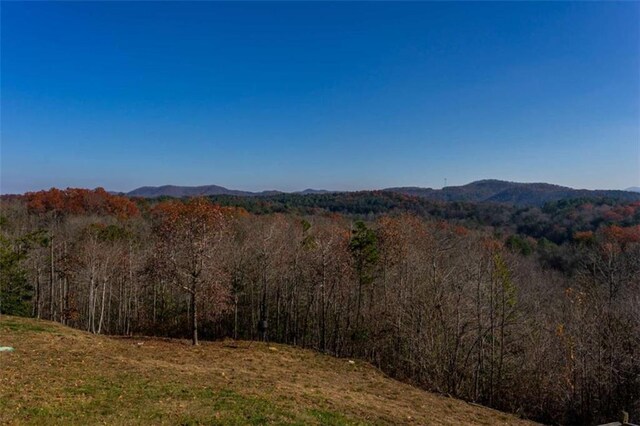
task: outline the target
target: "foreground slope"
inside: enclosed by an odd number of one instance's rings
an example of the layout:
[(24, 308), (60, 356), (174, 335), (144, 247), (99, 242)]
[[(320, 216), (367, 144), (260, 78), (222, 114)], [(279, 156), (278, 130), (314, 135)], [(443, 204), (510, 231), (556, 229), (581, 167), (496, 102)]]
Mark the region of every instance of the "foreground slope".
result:
[(0, 316), (0, 346), (14, 346), (15, 352), (0, 352), (0, 424), (202, 424), (376, 424), (467, 425), (531, 424), (504, 413), (426, 392), (390, 379), (368, 364), (335, 358), (287, 346), (245, 342), (213, 342), (194, 347), (177, 340), (141, 338), (112, 338), (90, 334), (47, 321)]

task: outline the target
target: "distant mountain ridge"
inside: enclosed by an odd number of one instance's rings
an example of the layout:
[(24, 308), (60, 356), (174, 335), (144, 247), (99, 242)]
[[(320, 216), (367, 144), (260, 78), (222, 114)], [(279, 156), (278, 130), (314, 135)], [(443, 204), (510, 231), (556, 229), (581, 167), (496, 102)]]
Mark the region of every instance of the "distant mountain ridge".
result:
[(637, 192), (640, 193), (640, 187), (628, 187), (630, 188), (626, 188), (625, 191), (633, 192)]
[[(143, 186), (126, 193), (127, 196), (131, 196), (149, 198), (155, 198), (163, 196), (181, 198), (186, 197), (224, 195), (245, 196), (266, 196), (282, 194), (282, 191), (273, 190), (269, 190), (258, 192), (235, 190), (216, 185), (194, 186), (186, 186), (164, 185), (162, 186)], [(309, 188), (295, 193), (304, 194), (313, 194), (328, 193), (332, 191), (318, 190)]]
[[(382, 191), (393, 192), (435, 201), (486, 202), (503, 203), (521, 206), (540, 206), (546, 203), (565, 199), (580, 198), (610, 198), (625, 201), (640, 201), (640, 192), (613, 190), (595, 190), (577, 189), (545, 183), (522, 183), (490, 179), (477, 181), (461, 186), (451, 186), (440, 189), (413, 187), (395, 187), (383, 189)], [(234, 190), (217, 185), (195, 186), (183, 186), (165, 185), (156, 187), (149, 186), (141, 187), (127, 193), (126, 196), (135, 196), (149, 198), (154, 198), (164, 196), (180, 198), (185, 197), (227, 195), (245, 197), (271, 196), (285, 193), (277, 190), (257, 192)], [(293, 192), (292, 194), (311, 195), (345, 192), (339, 191), (318, 190), (309, 188), (302, 191)]]
[(209, 196), (210, 195), (237, 195), (242, 196), (253, 195), (252, 193), (243, 191), (234, 190), (230, 190), (221, 186), (214, 185), (198, 186), (184, 186), (164, 185), (159, 187), (149, 186), (141, 187), (127, 193), (128, 196), (136, 196), (148, 198), (153, 198), (162, 196), (177, 197)]
[(466, 185), (445, 187), (439, 190), (430, 188), (406, 187), (387, 188), (385, 191), (400, 193), (436, 201), (494, 202), (511, 204), (523, 206), (540, 206), (546, 203), (565, 199), (586, 198), (611, 198), (626, 201), (640, 201), (640, 194), (628, 191), (612, 190), (594, 190), (578, 189), (545, 183), (521, 183), (489, 179), (472, 182)]

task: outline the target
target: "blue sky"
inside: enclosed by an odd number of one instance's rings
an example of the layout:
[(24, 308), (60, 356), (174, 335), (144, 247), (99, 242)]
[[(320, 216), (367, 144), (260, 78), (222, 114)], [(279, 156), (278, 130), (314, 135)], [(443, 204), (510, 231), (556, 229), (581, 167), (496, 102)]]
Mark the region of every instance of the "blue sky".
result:
[(1, 193), (9, 193), (53, 187), (103, 187), (113, 190), (130, 190), (138, 186), (167, 184), (188, 185), (216, 184), (244, 190), (324, 188), (342, 190), (367, 189), (406, 185), (441, 187), (446, 177), (450, 186), (484, 178), (548, 182), (583, 188), (621, 188), (640, 185), (640, 3), (276, 3), (26, 2), (1, 4)]

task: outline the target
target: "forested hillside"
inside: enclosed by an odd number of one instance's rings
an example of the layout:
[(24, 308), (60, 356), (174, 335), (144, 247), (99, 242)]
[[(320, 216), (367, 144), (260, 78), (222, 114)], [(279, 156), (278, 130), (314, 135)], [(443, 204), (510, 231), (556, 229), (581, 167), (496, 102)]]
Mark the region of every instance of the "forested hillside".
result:
[[(413, 196), (433, 201), (460, 202), (484, 202), (507, 204), (521, 207), (534, 206), (540, 207), (546, 203), (564, 200), (581, 198), (614, 200), (620, 202), (629, 202), (640, 201), (640, 197), (632, 187), (624, 191), (616, 190), (593, 190), (577, 189), (545, 183), (525, 183), (504, 181), (493, 179), (486, 179), (459, 186), (447, 186), (441, 189), (414, 187), (397, 187), (374, 191), (355, 191), (362, 193), (377, 193), (382, 191)], [(289, 193), (274, 190), (270, 191), (254, 192), (234, 190), (215, 185), (197, 186), (183, 186), (165, 185), (156, 187), (141, 187), (127, 193), (126, 196), (152, 198), (167, 197), (218, 196), (225, 195), (245, 197), (259, 197), (284, 195), (325, 194), (336, 194), (340, 197), (344, 196), (348, 197), (354, 192), (344, 191), (334, 191), (307, 189), (302, 191)]]
[[(294, 194), (281, 194), (264, 197), (248, 197), (223, 195), (209, 197), (214, 203), (231, 207), (238, 207), (256, 214), (283, 213), (302, 215), (330, 215), (335, 213), (348, 216), (352, 218), (373, 221), (384, 215), (396, 215), (408, 213), (430, 220), (444, 220), (471, 228), (490, 228), (499, 233), (517, 234), (523, 237), (531, 237), (538, 240), (543, 238), (555, 244), (570, 242), (578, 232), (594, 232), (602, 226), (610, 225), (631, 226), (640, 225), (640, 202), (625, 202), (609, 198), (578, 198), (546, 203), (541, 207), (518, 207), (510, 204), (467, 202), (444, 202), (432, 201), (418, 197), (383, 191), (363, 191), (361, 192), (302, 195)], [(137, 200), (143, 204), (149, 201)]]
[(593, 190), (577, 189), (545, 183), (529, 183), (513, 182), (490, 179), (486, 179), (459, 186), (448, 186), (438, 190), (427, 188), (412, 187), (390, 188), (386, 190), (438, 201), (492, 202), (497, 203), (506, 203), (519, 206), (541, 206), (546, 203), (569, 199), (582, 198), (605, 198), (628, 202), (640, 201), (640, 197), (631, 191), (609, 190)]
[(258, 200), (226, 196), (211, 199), (131, 199), (96, 190), (67, 189), (32, 193), (2, 200), (1, 279), (1, 312), (53, 320), (97, 334), (138, 334), (205, 339), (232, 338), (270, 340), (369, 361), (393, 377), (421, 387), (546, 422), (589, 424), (615, 419), (623, 408), (640, 418), (640, 204), (592, 200), (561, 201), (541, 207), (520, 208), (490, 204), (434, 202), (394, 193), (279, 195)]

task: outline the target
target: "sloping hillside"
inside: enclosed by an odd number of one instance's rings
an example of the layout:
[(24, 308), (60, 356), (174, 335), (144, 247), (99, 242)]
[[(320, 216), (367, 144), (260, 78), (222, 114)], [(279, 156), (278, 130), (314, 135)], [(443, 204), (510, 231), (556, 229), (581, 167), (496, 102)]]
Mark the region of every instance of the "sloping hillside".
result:
[(3, 316), (0, 320), (0, 346), (14, 346), (15, 352), (0, 352), (0, 424), (218, 424), (222, 425), (267, 424), (377, 424), (464, 425), (532, 424), (500, 412), (425, 392), (390, 379), (368, 364), (335, 358), (287, 346), (245, 342), (211, 342), (194, 348), (182, 341), (140, 338), (112, 338), (90, 334), (45, 321)]
[[(275, 190), (268, 190), (257, 192), (246, 191), (229, 189), (218, 185), (194, 186), (185, 186), (166, 185), (162, 186), (149, 186), (139, 187), (125, 194), (128, 196), (148, 198), (155, 198), (164, 196), (178, 198), (186, 197), (203, 196), (229, 195), (246, 197), (265, 196), (284, 194), (284, 192)], [(301, 191), (291, 192), (294, 194), (322, 194), (332, 192), (327, 190), (307, 188)]]
[[(442, 189), (438, 189), (415, 187), (405, 187), (387, 188), (382, 191), (414, 196), (433, 201), (456, 202), (487, 202), (511, 204), (519, 206), (541, 206), (546, 203), (565, 199), (586, 198), (598, 199), (605, 198), (623, 201), (640, 201), (640, 195), (632, 187), (625, 191), (613, 190), (593, 190), (577, 189), (544, 183), (522, 183), (488, 179), (473, 182), (460, 186), (449, 186)], [(341, 194), (340, 191), (332, 191), (309, 189), (303, 191), (288, 193), (276, 191), (251, 192), (228, 189), (217, 185), (197, 186), (178, 186), (167, 185), (156, 187), (144, 187), (138, 188), (125, 195), (152, 198), (164, 196), (179, 198), (183, 197), (204, 196), (268, 197), (273, 196), (330, 194)], [(348, 197), (350, 193), (341, 193)], [(376, 191), (363, 191), (372, 193)]]
[(640, 195), (629, 191), (609, 190), (593, 190), (577, 189), (544, 183), (526, 183), (512, 182), (489, 179), (474, 182), (461, 186), (451, 186), (438, 190), (430, 188), (409, 187), (389, 188), (384, 190), (438, 201), (491, 202), (512, 204), (520, 206), (541, 206), (546, 203), (565, 199), (586, 198), (609, 198), (624, 201), (635, 201), (640, 200)]
[(231, 190), (224, 187), (215, 185), (197, 186), (185, 186), (165, 185), (163, 186), (146, 186), (135, 189), (127, 193), (128, 196), (134, 196), (152, 198), (163, 196), (176, 197), (178, 198), (183, 197), (203, 196), (218, 195), (227, 195), (250, 196), (255, 195), (254, 193), (236, 190)]

